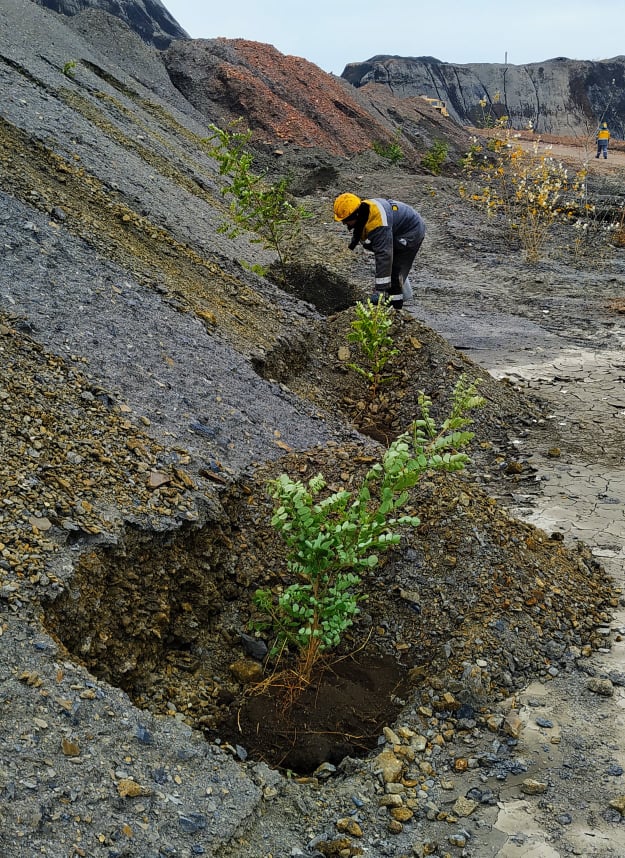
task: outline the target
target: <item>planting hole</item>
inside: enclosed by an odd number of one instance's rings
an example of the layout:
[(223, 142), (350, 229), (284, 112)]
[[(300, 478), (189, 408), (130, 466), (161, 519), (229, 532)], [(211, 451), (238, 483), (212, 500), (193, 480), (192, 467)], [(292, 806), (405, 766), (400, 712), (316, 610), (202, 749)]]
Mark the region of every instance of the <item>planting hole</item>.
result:
[(403, 670), (391, 656), (373, 658), (364, 651), (334, 662), (298, 697), (292, 706), (285, 704), (289, 694), (279, 687), (271, 688), (263, 694), (248, 696), (222, 727), (222, 735), (232, 743), (242, 744), (254, 759), (261, 759), (271, 765), (303, 774), (311, 774), (324, 763), (337, 765), (346, 757), (363, 757), (376, 746), (383, 727), (393, 722), (402, 704)]
[[(329, 315), (342, 311), (355, 304), (358, 300), (362, 300), (362, 296), (345, 279), (321, 265), (301, 265), (291, 262), (286, 267), (288, 282), (281, 285), (284, 290), (298, 298), (313, 305), (322, 315)], [(279, 283), (279, 273), (276, 269), (274, 276)]]
[(376, 746), (383, 727), (393, 722), (402, 704), (404, 670), (392, 655), (370, 642), (353, 654), (329, 662), (289, 711), (279, 686), (259, 696), (233, 667), (244, 663), (258, 675), (261, 666), (245, 655), (240, 632), (244, 631), (251, 595), (250, 582), (241, 579), (241, 567), (248, 567), (228, 534), (229, 523), (186, 527), (171, 533), (160, 533), (128, 527), (119, 545), (94, 545), (80, 555), (62, 593), (45, 607), (45, 624), (52, 635), (97, 678), (123, 689), (138, 707), (165, 716), (177, 718), (202, 731), (208, 740), (221, 742), (251, 760), (261, 760), (270, 765), (308, 775), (325, 762), (337, 765), (345, 756), (362, 757)]

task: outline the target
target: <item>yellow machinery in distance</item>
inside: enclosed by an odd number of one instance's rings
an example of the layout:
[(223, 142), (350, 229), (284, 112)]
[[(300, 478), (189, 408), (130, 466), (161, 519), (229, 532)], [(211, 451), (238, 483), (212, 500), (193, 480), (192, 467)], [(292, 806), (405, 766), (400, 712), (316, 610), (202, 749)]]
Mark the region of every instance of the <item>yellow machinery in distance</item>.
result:
[(449, 113), (446, 107), (445, 102), (437, 98), (430, 97), (422, 95), (421, 98), (427, 102), (438, 111), (440, 112), (442, 116), (449, 117)]

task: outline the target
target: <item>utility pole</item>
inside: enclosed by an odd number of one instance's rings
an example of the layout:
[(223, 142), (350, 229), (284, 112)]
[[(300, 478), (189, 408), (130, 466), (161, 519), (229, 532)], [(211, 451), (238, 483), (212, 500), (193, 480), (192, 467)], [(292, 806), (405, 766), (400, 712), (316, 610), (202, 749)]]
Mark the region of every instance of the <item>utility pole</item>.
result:
[(505, 56), (504, 60), (505, 62), (505, 66), (503, 72), (503, 101), (506, 113), (509, 117), (509, 113), (507, 105), (506, 75), (508, 69), (507, 67), (508, 63), (507, 59), (508, 55), (508, 51), (505, 51)]

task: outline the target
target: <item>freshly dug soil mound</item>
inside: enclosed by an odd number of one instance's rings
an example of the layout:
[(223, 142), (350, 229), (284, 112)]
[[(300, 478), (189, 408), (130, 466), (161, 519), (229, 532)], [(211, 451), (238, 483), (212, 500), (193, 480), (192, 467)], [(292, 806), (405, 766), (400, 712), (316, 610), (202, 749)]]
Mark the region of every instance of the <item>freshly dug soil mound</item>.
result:
[[(606, 576), (583, 545), (575, 552), (564, 547), (558, 533), (552, 537), (509, 516), (489, 492), (505, 496), (522, 480), (534, 480), (530, 467), (515, 460), (508, 427), (542, 419), (536, 407), (510, 386), (495, 381), (421, 324), (398, 316), (394, 340), (400, 352), (390, 369), (397, 379), (373, 402), (362, 382), (347, 366), (343, 350), (352, 315), (351, 309), (330, 319), (312, 352), (310, 372), (289, 381), (326, 409), (338, 409), (375, 439), (392, 440), (418, 413), (418, 392), (424, 388), (433, 399), (432, 411), (438, 422), (449, 413), (453, 388), (461, 374), (478, 379), (487, 404), (473, 413), (476, 435), (469, 451), (474, 460), (463, 474), (426, 474), (410, 496), (410, 508), (422, 519), (362, 582), (362, 611), (325, 671), (314, 674), (310, 687), (289, 706), (278, 684), (263, 695), (253, 694), (253, 684), (263, 676), (258, 661), (246, 680), (232, 666), (243, 658), (241, 634), (256, 615), (251, 597), (258, 586), (278, 591), (290, 583), (282, 537), (271, 524), (272, 507), (266, 482), (283, 472), (304, 482), (322, 472), (329, 490), (356, 490), (369, 467), (385, 450), (376, 440), (333, 443), (266, 464), (221, 496), (230, 525), (156, 541), (150, 550), (148, 534), (138, 535), (135, 547), (128, 538), (123, 552), (94, 549), (74, 578), (82, 600), (59, 599), (48, 610), (48, 626), (93, 673), (123, 687), (139, 705), (161, 712), (183, 712), (186, 722), (272, 765), (309, 774), (324, 762), (337, 763), (342, 756), (364, 755), (374, 746), (383, 726), (394, 721), (404, 701), (416, 694), (417, 698), (454, 718), (461, 711), (488, 710), (529, 680), (603, 644), (598, 628), (609, 622), (609, 612), (617, 602)], [(287, 657), (284, 664), (264, 663), (265, 676), (290, 665)]]
[[(342, 677), (360, 681), (363, 671), (368, 680), (356, 689), (361, 701), (357, 705), (353, 685), (335, 685), (333, 672), (318, 677), (288, 713), (279, 685), (260, 698), (237, 693), (232, 715), (215, 728), (216, 734), (275, 764), (306, 772), (324, 760), (334, 762), (343, 748), (351, 756), (364, 754), (381, 726), (394, 720), (397, 699), (415, 698), (454, 719), (489, 710), (533, 677), (549, 675), (550, 667), (560, 669), (602, 645), (601, 629), (618, 601), (604, 572), (581, 543), (575, 553), (564, 546), (557, 533), (553, 537), (511, 517), (468, 476), (437, 474), (423, 479), (411, 499), (422, 526), (404, 532), (401, 542), (362, 583), (367, 596), (360, 615), (339, 650)], [(238, 523), (248, 536), (247, 546), (238, 558), (237, 568), (245, 571), (239, 582), (249, 587), (248, 608), (244, 597), (239, 604), (239, 621), (254, 615), (250, 596), (257, 585), (277, 590), (289, 584), (280, 537), (270, 526), (271, 507), (262, 493), (263, 481), (283, 471), (304, 481), (320, 471), (334, 490), (356, 486), (372, 457), (356, 446), (312, 451), (307, 456), (291, 455), (256, 474)], [(374, 673), (381, 661), (391, 658), (397, 672)], [(372, 730), (365, 742), (366, 730), (352, 721), (356, 716), (366, 724), (371, 718)], [(273, 557), (277, 563), (269, 569), (266, 558)], [(334, 733), (333, 744), (328, 742), (328, 731)], [(401, 692), (394, 685), (402, 677)]]
[(476, 465), (470, 472), (493, 470), (489, 478), (508, 468), (507, 476), (530, 476), (531, 470), (527, 463), (517, 462), (511, 435), (542, 420), (541, 406), (509, 383), (496, 380), (431, 329), (403, 312), (398, 315), (391, 330), (393, 346), (398, 352), (385, 367), (385, 375), (393, 379), (381, 386), (376, 396), (372, 398), (365, 379), (349, 367), (350, 363), (367, 366), (357, 343), (349, 343), (348, 338), (356, 314), (352, 307), (319, 323), (306, 366), (298, 365), (280, 379), (300, 395), (310, 399), (334, 414), (339, 413), (358, 430), (386, 446), (420, 416), (419, 395), (424, 392), (432, 401), (431, 414), (439, 422), (449, 416), (453, 390), (461, 375), (471, 382), (478, 381), (478, 393), (485, 399), (484, 405), (470, 414), (476, 439), (470, 453)]

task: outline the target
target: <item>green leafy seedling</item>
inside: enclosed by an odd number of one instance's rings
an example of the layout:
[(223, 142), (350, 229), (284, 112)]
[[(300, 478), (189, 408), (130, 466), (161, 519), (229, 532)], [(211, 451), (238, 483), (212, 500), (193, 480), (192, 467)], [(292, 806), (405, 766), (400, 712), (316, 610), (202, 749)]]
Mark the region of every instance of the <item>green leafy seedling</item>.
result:
[(73, 79), (75, 76), (75, 71), (78, 63), (74, 60), (70, 60), (64, 64), (62, 71), (65, 76)]
[(237, 130), (240, 118), (225, 129), (210, 124), (211, 136), (204, 141), (209, 147), (209, 154), (218, 162), (220, 175), (229, 178), (229, 183), (222, 188), (222, 194), (231, 197), (230, 210), (231, 222), (222, 224), (218, 231), (233, 238), (247, 231), (254, 232), (256, 241), (277, 254), (283, 282), (287, 282), (286, 264), (289, 260), (291, 247), (295, 246), (300, 235), (303, 221), (313, 216), (303, 207), (292, 204), (288, 194), (289, 178), (285, 177), (274, 183), (268, 182), (266, 174), (258, 174), (253, 171), (253, 157), (248, 148), (252, 135), (250, 130), (244, 132)]
[(448, 154), (449, 148), (448, 144), (440, 140), (435, 140), (431, 147), (421, 160), (421, 165), (435, 175), (439, 175)]
[(471, 422), (467, 412), (482, 405), (484, 401), (477, 393), (478, 381), (468, 383), (463, 375), (455, 386), (451, 412), (438, 429), (430, 413), (431, 400), (421, 394), (421, 417), (388, 447), (381, 461), (370, 467), (358, 491), (339, 490), (324, 496), (327, 481), (320, 473), (305, 484), (283, 473), (268, 485), (275, 503), (272, 524), (282, 536), (287, 548), (287, 567), (294, 581), (276, 596), (270, 589), (257, 589), (253, 600), (260, 616), (251, 623), (252, 630), (270, 634), (273, 640), (269, 656), (278, 657), (291, 650), (299, 654), (294, 674), (298, 687), (309, 683), (314, 668), (322, 654), (339, 646), (346, 630), (353, 624), (365, 595), (362, 591), (362, 576), (377, 566), (380, 554), (399, 542), (401, 527), (417, 527), (420, 522), (416, 515), (401, 513), (409, 500), (409, 490), (416, 485), (423, 473), (431, 470), (460, 471), (470, 459), (462, 450), (475, 436), (467, 428)]
[(387, 366), (398, 353), (390, 333), (395, 312), (390, 305), (381, 295), (376, 305), (369, 299), (365, 302), (359, 302), (355, 308), (356, 317), (351, 326), (351, 330), (347, 337), (349, 341), (357, 344), (362, 358), (361, 362), (349, 362), (348, 367), (366, 379), (371, 399), (375, 399), (380, 387), (393, 381), (396, 377), (385, 372)]

